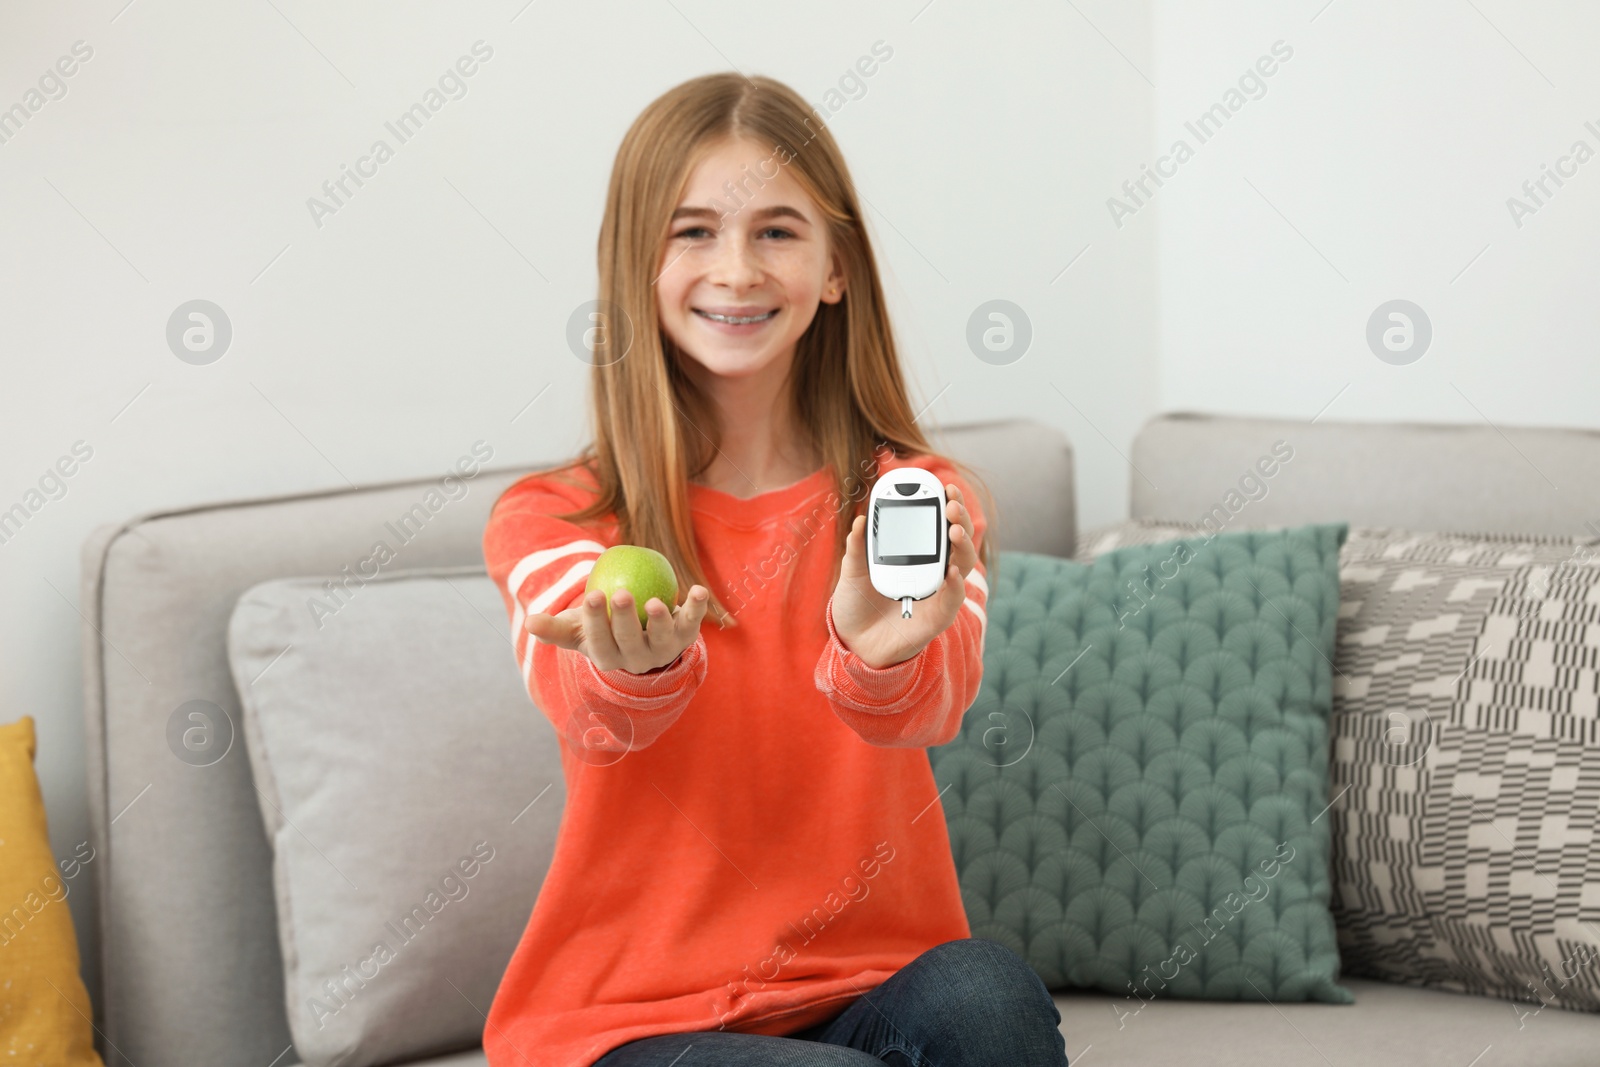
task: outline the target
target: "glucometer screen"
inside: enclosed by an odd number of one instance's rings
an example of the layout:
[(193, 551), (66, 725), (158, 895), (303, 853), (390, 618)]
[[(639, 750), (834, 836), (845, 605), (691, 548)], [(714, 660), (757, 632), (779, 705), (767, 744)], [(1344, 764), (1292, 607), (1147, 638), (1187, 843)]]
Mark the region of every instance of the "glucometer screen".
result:
[(937, 562), (939, 554), (939, 508), (935, 500), (912, 502), (884, 501), (877, 506), (875, 519), (877, 562), (908, 563)]

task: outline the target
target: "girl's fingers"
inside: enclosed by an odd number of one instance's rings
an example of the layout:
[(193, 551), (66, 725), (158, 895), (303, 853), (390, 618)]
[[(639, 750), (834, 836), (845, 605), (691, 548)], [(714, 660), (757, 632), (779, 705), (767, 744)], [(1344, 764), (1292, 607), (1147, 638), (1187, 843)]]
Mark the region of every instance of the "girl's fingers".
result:
[(965, 598), (965, 584), (959, 568), (953, 561), (947, 569), (944, 580), (935, 596), (930, 599), (933, 610), (930, 614), (934, 620), (929, 640), (941, 633), (951, 625), (959, 615)]
[(658, 598), (652, 596), (646, 605), (648, 620), (646, 627), (646, 641), (653, 653), (659, 653), (673, 646), (674, 626), (670, 608)]
[(544, 613), (534, 613), (528, 616), (525, 622), (525, 629), (538, 641), (569, 650), (577, 650), (580, 644), (579, 626), (575, 618), (568, 611), (554, 616)]
[(606, 616), (605, 595), (600, 590), (584, 593), (580, 613), (585, 645), (584, 651), (597, 667), (604, 669), (614, 668), (620, 662), (620, 652), (613, 635), (610, 623)]
[(953, 526), (950, 531), (951, 543), (950, 560), (961, 568), (963, 574), (969, 573), (980, 561), (971, 535), (964, 526)]
[(842, 563), (841, 576), (865, 576), (868, 572), (866, 553), (866, 515), (858, 515), (853, 519), (850, 532), (847, 537), (844, 559)]
[(960, 490), (953, 482), (946, 486), (947, 504), (947, 516), (951, 522), (960, 525), (970, 540), (975, 534), (971, 518)]
[(696, 635), (709, 606), (709, 591), (702, 586), (696, 585), (690, 589), (683, 605), (678, 608), (672, 621), (676, 639), (685, 648), (692, 643)]
[(952, 560), (959, 565), (964, 576), (979, 562), (973, 539), (975, 535), (971, 517), (965, 505), (961, 491), (953, 482), (945, 486), (947, 498), (946, 518), (953, 524), (950, 532)]
[(610, 630), (624, 662), (637, 664), (650, 656), (643, 629), (640, 626), (633, 598), (626, 590), (618, 590), (611, 599), (612, 609), (610, 623)]

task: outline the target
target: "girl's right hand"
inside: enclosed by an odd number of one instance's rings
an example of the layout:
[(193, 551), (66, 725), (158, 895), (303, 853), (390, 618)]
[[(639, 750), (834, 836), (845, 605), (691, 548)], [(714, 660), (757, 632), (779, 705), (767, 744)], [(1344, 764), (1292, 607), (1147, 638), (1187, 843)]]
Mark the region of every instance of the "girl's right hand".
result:
[(684, 604), (672, 611), (658, 598), (652, 597), (645, 606), (649, 621), (648, 628), (640, 625), (632, 596), (625, 590), (619, 590), (613, 595), (611, 620), (607, 620), (604, 594), (597, 590), (587, 592), (576, 605), (553, 615), (537, 612), (526, 617), (525, 629), (539, 641), (582, 653), (600, 670), (622, 669), (638, 675), (670, 665), (695, 641), (708, 606), (709, 592), (701, 585), (691, 587)]

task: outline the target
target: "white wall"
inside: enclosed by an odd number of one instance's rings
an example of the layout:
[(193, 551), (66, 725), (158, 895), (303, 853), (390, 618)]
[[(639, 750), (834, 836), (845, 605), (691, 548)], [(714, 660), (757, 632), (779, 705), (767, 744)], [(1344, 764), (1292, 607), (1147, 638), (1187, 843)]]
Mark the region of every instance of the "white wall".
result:
[[(1595, 359), (1600, 310), (1600, 157), (1589, 160), (1518, 227), (1506, 201), (1581, 140), (1600, 153), (1600, 71), (1592, 61), (1600, 33), (1600, 6), (1580, 1), (1526, 3), (1509, 0), (1311, 0), (1198, 4), (1157, 0), (1154, 21), (1157, 79), (1155, 137), (1162, 152), (1186, 132), (1183, 126), (1212, 104), (1278, 39), (1294, 50), (1259, 99), (1247, 101), (1158, 194), (1160, 298), (1159, 400), (1162, 408), (1264, 414), (1358, 420), (1378, 419), (1593, 427), (1600, 424), (1600, 360)], [(1398, 297), (1420, 305), (1434, 326), (1431, 347), (1414, 364), (1392, 365), (1377, 359), (1366, 343), (1366, 320), (1380, 304)]]
[[(729, 1), (324, 5), (297, 0), (225, 5), (159, 0), (58, 4), (32, 0), (0, 12), (0, 109), (11, 106), (81, 39), (94, 53), (0, 150), (0, 511), (23, 500), (47, 469), (81, 440), (94, 454), (0, 551), (0, 720), (33, 715), (54, 849), (63, 858), (88, 836), (79, 669), (78, 546), (92, 527), (160, 507), (438, 473), (481, 438), (493, 444), (496, 463), (536, 463), (570, 452), (581, 441), (586, 370), (564, 347), (567, 314), (593, 292), (595, 240), (612, 153), (627, 124), (651, 98), (680, 80), (730, 65), (782, 78), (815, 102), (879, 39), (895, 54), (830, 121), (866, 198), (911, 377), (937, 423), (1026, 415), (1063, 427), (1078, 447), (1084, 521), (1109, 521), (1125, 510), (1128, 473), (1118, 454), (1156, 403), (1155, 211), (1119, 232), (1107, 222), (1103, 197), (1149, 154), (1154, 100), (1148, 3), (1102, 0), (981, 7), (947, 0), (794, 5), (783, 17)], [(494, 55), (336, 214), (315, 225), (306, 203), (481, 38)], [(1034, 325), (1033, 349), (1009, 367), (979, 362), (965, 342), (968, 315), (995, 297), (1022, 305)], [(198, 297), (220, 304), (233, 324), (231, 348), (207, 367), (180, 362), (166, 346), (166, 322), (177, 305)], [(71, 897), (90, 984), (96, 975), (90, 878)]]

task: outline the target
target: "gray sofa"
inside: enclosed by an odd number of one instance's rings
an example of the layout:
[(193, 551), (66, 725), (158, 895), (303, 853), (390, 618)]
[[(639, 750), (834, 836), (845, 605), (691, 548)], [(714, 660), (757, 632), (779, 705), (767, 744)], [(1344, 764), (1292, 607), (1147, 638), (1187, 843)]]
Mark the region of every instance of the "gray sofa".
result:
[[(243, 590), (272, 577), (331, 574), (363, 555), (380, 526), (412, 504), (426, 480), (217, 504), (145, 515), (97, 530), (83, 548), (85, 679), (91, 802), (104, 988), (94, 991), (107, 1064), (284, 1067), (297, 1063), (286, 1021), (269, 846), (240, 730), (231, 751), (202, 774), (173, 757), (166, 737), (172, 710), (192, 698), (212, 701), (238, 723), (239, 708), (224, 646), (229, 615)], [(1600, 507), (1600, 435), (1573, 431), (1319, 423), (1172, 415), (1155, 419), (1141, 431), (1131, 452), (1132, 517), (1191, 519), (1205, 512), (1273, 440), (1288, 439), (1296, 450), (1295, 473), (1250, 507), (1240, 525), (1333, 520), (1434, 529), (1576, 534)], [(1081, 991), (1057, 994), (1069, 1055), (1075, 1064), (1404, 1064), (1419, 1067), (1600, 1063), (1600, 1017), (1550, 1010), (1525, 1027), (1509, 1002), (1351, 979), (1354, 1007), (1157, 1001), (1133, 1019), (1119, 1019), (1114, 997)], [(1029, 421), (951, 427), (940, 444), (979, 470), (995, 493), (1001, 547), (1068, 556), (1076, 534), (1071, 448), (1059, 432)], [(435, 513), (404, 547), (399, 568), (475, 566), (488, 507), (520, 468), (480, 472), (466, 496)], [(425, 1061), (438, 1065), (483, 1063), (475, 1051)], [(556, 821), (561, 808), (547, 804), (529, 817)]]

